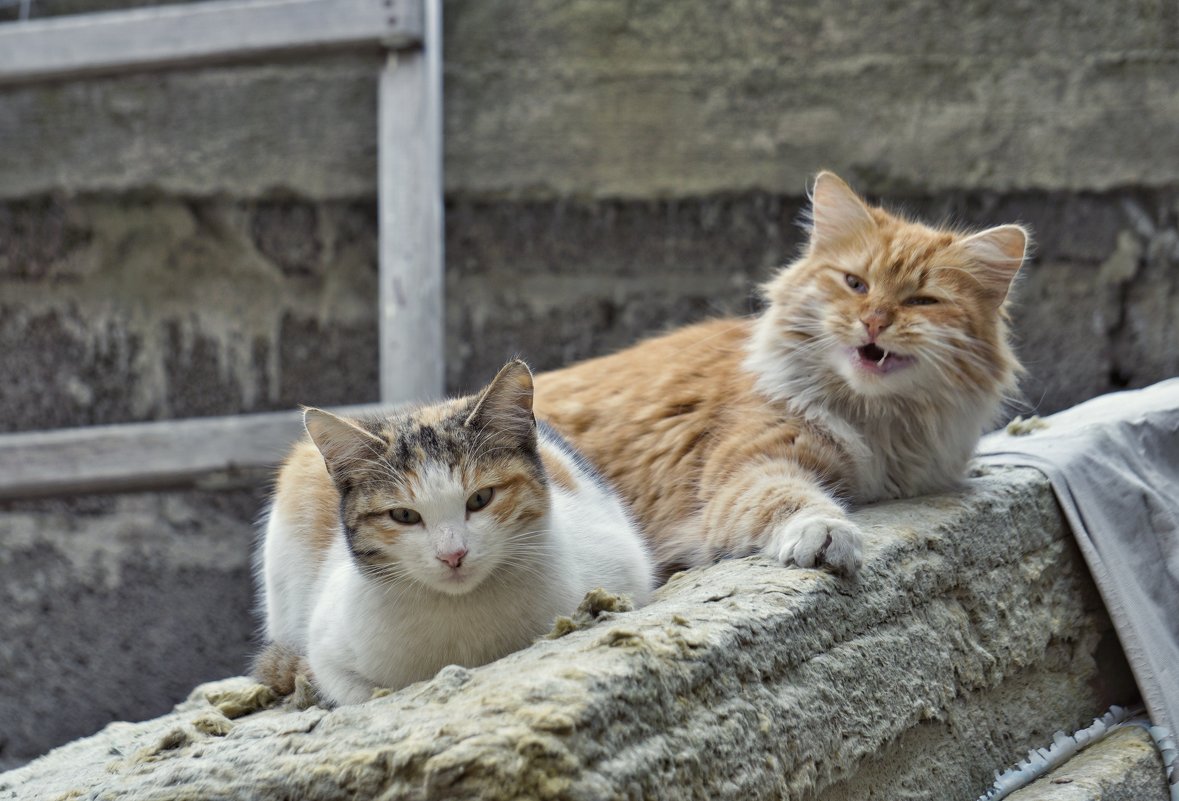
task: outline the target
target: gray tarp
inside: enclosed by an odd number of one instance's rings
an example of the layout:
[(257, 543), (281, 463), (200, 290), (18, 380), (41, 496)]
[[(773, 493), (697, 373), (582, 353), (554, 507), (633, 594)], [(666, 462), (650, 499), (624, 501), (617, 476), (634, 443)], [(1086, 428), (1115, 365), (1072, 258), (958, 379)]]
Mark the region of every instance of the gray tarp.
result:
[(979, 446), (978, 461), (984, 464), (1026, 465), (1039, 469), (1048, 476), (1111, 617), (1153, 722), (1179, 735), (1179, 377), (1143, 389), (1102, 396), (1046, 419), (1047, 427), (1018, 437), (1002, 431), (985, 436)]

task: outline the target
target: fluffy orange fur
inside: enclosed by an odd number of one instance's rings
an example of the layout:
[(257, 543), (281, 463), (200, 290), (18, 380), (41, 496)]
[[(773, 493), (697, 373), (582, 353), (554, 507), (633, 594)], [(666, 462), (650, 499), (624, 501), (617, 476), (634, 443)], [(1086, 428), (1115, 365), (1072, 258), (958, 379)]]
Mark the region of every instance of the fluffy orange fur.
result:
[(930, 228), (867, 205), (836, 175), (821, 173), (813, 190), (811, 235), (805, 254), (764, 286), (768, 307), (757, 319), (716, 319), (652, 339), (618, 353), (537, 377), (535, 409), (586, 454), (630, 502), (665, 573), (677, 567), (761, 551), (785, 562), (855, 572), (861, 563), (861, 533), (844, 515), (850, 505), (941, 490), (958, 481), (984, 427), (993, 422), (1005, 397), (1013, 391), (1019, 366), (1009, 346), (1005, 307), (1008, 290), (1025, 254), (1027, 232), (1011, 224), (974, 234)]

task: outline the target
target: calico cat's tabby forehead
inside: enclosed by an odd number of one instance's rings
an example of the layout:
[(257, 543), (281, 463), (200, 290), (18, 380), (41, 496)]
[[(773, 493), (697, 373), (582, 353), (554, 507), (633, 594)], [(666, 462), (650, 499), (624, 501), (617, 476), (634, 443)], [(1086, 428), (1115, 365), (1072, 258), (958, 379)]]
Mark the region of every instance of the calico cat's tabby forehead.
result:
[(452, 468), (521, 457), (531, 462), (536, 460), (536, 432), (531, 410), (532, 385), (530, 371), (521, 361), (508, 363), (486, 389), (475, 395), (416, 408), (397, 410), (383, 416), (349, 420), (318, 409), (306, 409), (305, 420), (307, 431), (323, 455), (332, 477), (337, 480), (360, 471), (394, 477), (417, 472), (425, 465), (440, 465)]

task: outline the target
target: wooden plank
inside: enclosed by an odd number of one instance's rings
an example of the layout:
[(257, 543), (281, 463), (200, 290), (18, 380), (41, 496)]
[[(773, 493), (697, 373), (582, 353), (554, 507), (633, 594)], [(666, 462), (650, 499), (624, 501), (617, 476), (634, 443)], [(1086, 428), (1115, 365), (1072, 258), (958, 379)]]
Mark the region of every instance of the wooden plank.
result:
[(442, 97), (440, 0), (425, 0), (425, 43), (422, 51), (390, 53), (379, 83), (380, 359), (381, 398), (385, 403), (440, 398), (444, 388), (444, 312), (442, 172)]
[(19, 83), (187, 65), (233, 61), (363, 47), (405, 48), (420, 45), (423, 34), (421, 0), (209, 0), (187, 4), (65, 16), (0, 26), (0, 83)]
[[(279, 463), (292, 443), (303, 433), (300, 411), (91, 427), (0, 435), (0, 499), (28, 498), (100, 492), (157, 490), (214, 483), (236, 474), (253, 474), (271, 469)], [(343, 414), (371, 414), (389, 407), (365, 404), (336, 410)]]

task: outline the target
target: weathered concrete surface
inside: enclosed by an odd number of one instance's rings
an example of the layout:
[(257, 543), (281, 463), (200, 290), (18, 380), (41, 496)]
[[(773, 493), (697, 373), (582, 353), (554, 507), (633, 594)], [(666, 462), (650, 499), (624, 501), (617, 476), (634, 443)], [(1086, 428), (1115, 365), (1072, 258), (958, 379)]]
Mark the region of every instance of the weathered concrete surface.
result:
[(143, 719), (165, 712), (197, 682), (240, 672), (247, 666), (255, 630), (250, 550), (254, 535), (252, 522), (261, 506), (261, 490), (227, 490), (82, 497), (68, 500), (11, 501), (0, 504), (0, 684), (0, 760), (27, 760), (62, 742), (93, 732), (114, 719)]
[[(33, 2), (29, 4), (28, 19), (42, 19), (50, 17), (103, 11), (120, 10), (149, 6), (183, 4), (189, 2), (197, 2), (201, 0), (55, 0), (51, 3)], [(19, 21), (21, 8), (17, 7), (6, 7), (0, 11), (0, 21)]]
[[(546, 369), (615, 349), (662, 328), (718, 313), (747, 313), (756, 307), (751, 286), (795, 253), (804, 182), (820, 167), (835, 168), (859, 188), (936, 220), (944, 216), (969, 225), (1021, 220), (1034, 227), (1040, 255), (1028, 268), (1016, 325), (1029, 374), (1022, 411), (1052, 412), (1107, 390), (1144, 385), (1179, 372), (1179, 150), (1179, 6), (1156, 1), (1035, 3), (1011, 0), (973, 6), (753, 0), (677, 2), (448, 0), (445, 6), (447, 237), (447, 381), (452, 392), (476, 387), (512, 354)], [(0, 353), (0, 431), (370, 401), (376, 398), (376, 57), (361, 54), (0, 89)], [(126, 6), (143, 0), (57, 0), (35, 6), (38, 14)]]
[(1164, 767), (1157, 749), (1146, 730), (1138, 727), (1119, 729), (1102, 741), (1081, 752), (1064, 765), (1025, 788), (1010, 795), (1007, 801), (1164, 801), (1170, 798)]
[[(372, 203), (153, 199), (102, 196), (69, 199), (57, 197), (0, 204), (0, 351), (0, 431), (293, 408), (298, 403), (325, 405), (373, 401), (377, 396), (376, 211)], [(447, 222), (447, 388), (457, 393), (482, 385), (509, 356), (522, 355), (540, 370), (625, 347), (642, 336), (712, 315), (750, 313), (758, 308), (755, 286), (800, 248), (802, 196), (751, 196), (667, 202), (451, 202)], [(885, 198), (924, 219), (949, 219), (976, 226), (1020, 220), (1035, 228), (1039, 244), (1016, 293), (1015, 328), (1020, 353), (1029, 369), (1019, 411), (1051, 412), (1112, 389), (1141, 386), (1179, 373), (1179, 199), (1173, 190), (1076, 195), (971, 193)]]
[(377, 362), (375, 209), (369, 204), (335, 203), (312, 205), (277, 202), (221, 203), (158, 198), (44, 199), (0, 207), (0, 351), (0, 430), (19, 430), (288, 408), (302, 403), (328, 405), (375, 400)]
[[(502, 0), (451, 0), (444, 5), (446, 185), (451, 195), (520, 197), (688, 197), (737, 192), (795, 193), (819, 167), (832, 167), (867, 191), (1019, 190), (1028, 189), (1104, 190), (1124, 186), (1160, 187), (1179, 180), (1173, 133), (1179, 126), (1179, 9), (1171, 2), (1140, 0), (1115, 4), (1078, 0), (1046, 4), (1014, 0), (974, 5), (825, 0), (809, 3), (630, 0), (545, 0), (523, 4)], [(248, 198), (285, 191), (317, 198), (374, 195), (376, 58), (169, 73), (0, 92), (0, 197), (14, 197), (50, 191), (101, 191), (148, 187), (183, 194), (227, 193)]]
[(19, 198), (51, 193), (138, 192), (271, 198), (295, 195), (320, 199), (354, 199), (376, 197), (376, 82), (381, 61), (375, 54), (368, 58), (340, 58), (199, 70), (177, 70), (110, 78), (0, 88), (0, 198)]
[(975, 799), (993, 772), (1060, 729), (1074, 730), (1133, 690), (1104, 613), (1042, 475), (1013, 468), (974, 478), (963, 493), (873, 507), (857, 515), (869, 534), (865, 570), (855, 582), (751, 557), (675, 576), (651, 605), (470, 671), (447, 667), (434, 679), (372, 702), (329, 712), (277, 710), (241, 717), (226, 731), (200, 690), (173, 714), (144, 724), (115, 724), (95, 738), (76, 742), (0, 779), (0, 798), (46, 797), (227, 798), (601, 798), (605, 797), (837, 799), (898, 798)]
[[(469, 391), (489, 379), (505, 358), (521, 353), (538, 369), (550, 369), (629, 345), (637, 337), (716, 314), (747, 314), (759, 308), (754, 287), (797, 253), (804, 236), (796, 223), (804, 198), (759, 196), (659, 203), (453, 203), (448, 211), (448, 385)], [(1035, 230), (1037, 245), (1015, 291), (1014, 328), (1019, 353), (1028, 369), (1014, 412), (1053, 412), (1111, 390), (1144, 386), (1179, 373), (1179, 199), (1175, 191), (1145, 192), (1118, 191), (1098, 195), (965, 193), (884, 198), (885, 202), (926, 220), (944, 220), (975, 227), (1021, 221)]]
[(972, 5), (829, 0), (786, 4), (765, 0), (662, 2), (658, 0), (517, 3), (469, 0), (447, 3), (447, 186), (467, 192), (612, 196), (679, 196), (757, 190), (792, 193), (819, 165), (832, 167), (869, 191), (908, 189), (1105, 189), (1122, 185), (1161, 186), (1179, 179), (1179, 162), (1170, 143), (1179, 124), (1179, 10), (1172, 4), (1143, 0), (1114, 6), (1082, 0), (1048, 4), (1005, 2)]

